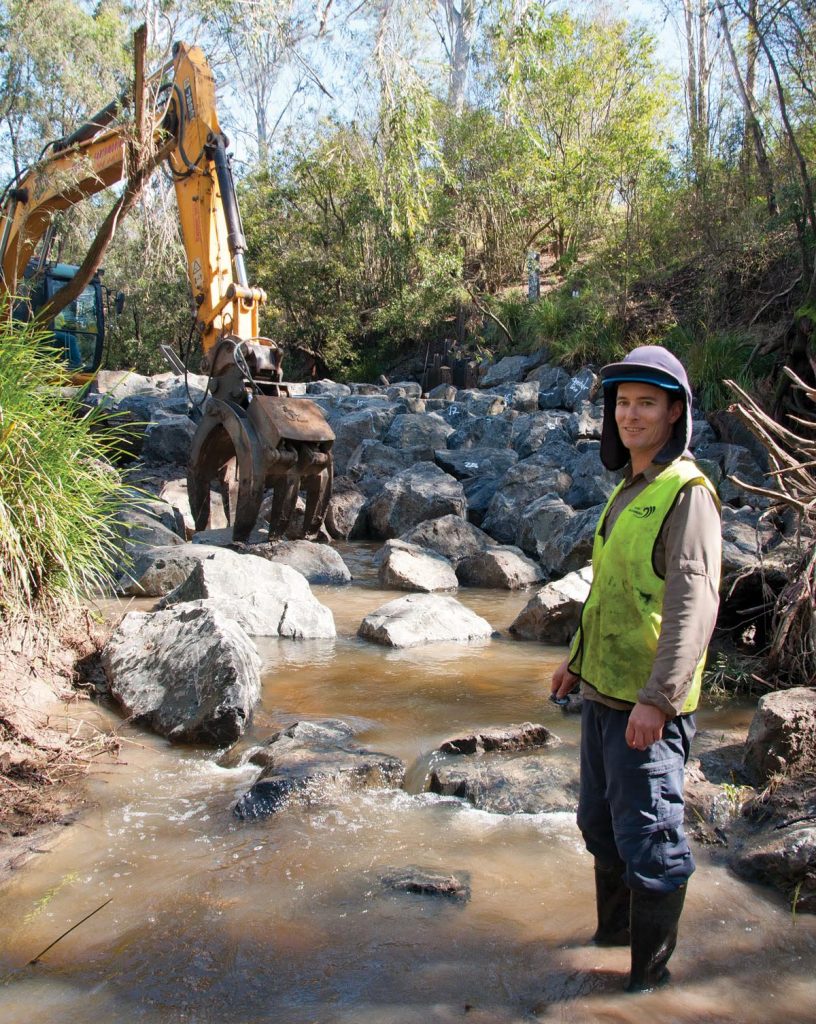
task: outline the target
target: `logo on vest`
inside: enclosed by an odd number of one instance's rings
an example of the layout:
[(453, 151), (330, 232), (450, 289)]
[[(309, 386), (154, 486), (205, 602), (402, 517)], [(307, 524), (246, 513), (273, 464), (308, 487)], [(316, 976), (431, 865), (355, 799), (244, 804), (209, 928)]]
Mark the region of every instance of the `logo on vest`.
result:
[(656, 506), (650, 505), (651, 506), (636, 507), (631, 509), (633, 515), (640, 519), (645, 519), (651, 516), (656, 510)]

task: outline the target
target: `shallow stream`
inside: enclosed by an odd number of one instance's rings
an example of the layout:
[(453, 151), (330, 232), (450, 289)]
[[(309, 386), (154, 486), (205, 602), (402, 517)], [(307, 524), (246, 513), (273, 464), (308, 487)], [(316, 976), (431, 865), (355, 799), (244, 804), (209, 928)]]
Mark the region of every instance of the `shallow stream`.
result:
[[(320, 807), (292, 807), (264, 822), (237, 822), (230, 807), (256, 776), (256, 768), (229, 770), (214, 766), (212, 751), (178, 748), (128, 725), (103, 707), (83, 702), (63, 712), (118, 731), (124, 741), (118, 767), (108, 766), (90, 777), (91, 806), (50, 851), (37, 856), (0, 892), (0, 1020), (5, 1024), (145, 1022), (149, 1024), (309, 1024), (412, 1024), (416, 1022), (545, 1020), (579, 1022), (816, 1022), (816, 915), (793, 915), (775, 891), (739, 881), (705, 848), (694, 848), (699, 868), (690, 885), (671, 988), (634, 998), (620, 993), (629, 953), (586, 946), (594, 925), (592, 866), (570, 814), (504, 817), (421, 792), (426, 758), (441, 740), (463, 730), (528, 721), (544, 722), (565, 741), (559, 756), (577, 757), (578, 720), (546, 702), (549, 675), (564, 650), (509, 640), (506, 629), (530, 595), (463, 589), (458, 598), (489, 620), (503, 637), (475, 646), (434, 646), (399, 653), (355, 639), (362, 616), (396, 595), (373, 585), (370, 547), (342, 548), (357, 581), (349, 588), (313, 588), (336, 615), (337, 642), (264, 642), (264, 694), (252, 729), (258, 737), (299, 718), (338, 717), (353, 723), (364, 746), (401, 757), (409, 765), (408, 790), (331, 795)], [(473, 895), (468, 903), (390, 892), (379, 881), (383, 871), (410, 865), (467, 875)], [(699, 727), (712, 729), (747, 725), (750, 710), (702, 711)], [(108, 899), (109, 903), (55, 945), (36, 965), (27, 961)]]

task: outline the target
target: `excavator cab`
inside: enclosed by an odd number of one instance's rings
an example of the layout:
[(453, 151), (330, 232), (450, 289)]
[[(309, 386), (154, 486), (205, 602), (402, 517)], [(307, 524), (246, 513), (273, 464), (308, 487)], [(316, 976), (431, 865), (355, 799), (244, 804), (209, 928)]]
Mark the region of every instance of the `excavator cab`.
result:
[[(78, 296), (55, 315), (48, 325), (53, 337), (53, 346), (59, 358), (74, 375), (91, 375), (97, 370), (102, 360), (105, 335), (105, 307), (101, 272), (98, 272)], [(24, 298), (15, 305), (15, 318), (26, 321), (35, 317), (39, 311), (77, 272), (78, 267), (61, 263), (40, 265), (39, 261), (31, 260), (26, 270), (21, 288)]]

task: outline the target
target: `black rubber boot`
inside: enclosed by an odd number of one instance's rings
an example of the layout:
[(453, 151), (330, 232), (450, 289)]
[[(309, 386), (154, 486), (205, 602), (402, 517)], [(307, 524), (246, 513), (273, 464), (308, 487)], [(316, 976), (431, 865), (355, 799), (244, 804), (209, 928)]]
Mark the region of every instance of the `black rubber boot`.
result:
[(687, 887), (683, 885), (672, 893), (658, 893), (632, 890), (631, 903), (631, 974), (625, 987), (627, 992), (645, 992), (668, 983), (670, 976), (667, 964), (676, 946), (679, 920), (682, 912)]
[(628, 946), (630, 942), (630, 891), (622, 878), (626, 867), (621, 860), (611, 865), (595, 859), (595, 884), (598, 927), (592, 940), (597, 946)]

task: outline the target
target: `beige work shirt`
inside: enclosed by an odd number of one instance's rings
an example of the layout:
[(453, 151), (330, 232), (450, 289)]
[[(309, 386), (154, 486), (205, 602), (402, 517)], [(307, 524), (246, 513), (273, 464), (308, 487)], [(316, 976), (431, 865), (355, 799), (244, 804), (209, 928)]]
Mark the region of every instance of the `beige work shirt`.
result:
[[(679, 714), (687, 697), (696, 665), (709, 643), (717, 617), (721, 563), (721, 521), (717, 504), (708, 490), (700, 485), (687, 485), (680, 493), (663, 526), (654, 551), (654, 568), (665, 580), (661, 630), (653, 668), (648, 682), (638, 693), (638, 701), (658, 706), (669, 718)], [(608, 513), (605, 523), (605, 537), (610, 532), (623, 509), (643, 491), (666, 466), (651, 464), (644, 472), (627, 479)], [(586, 681), (581, 680), (581, 695), (614, 708), (629, 710), (633, 705), (601, 694)]]

